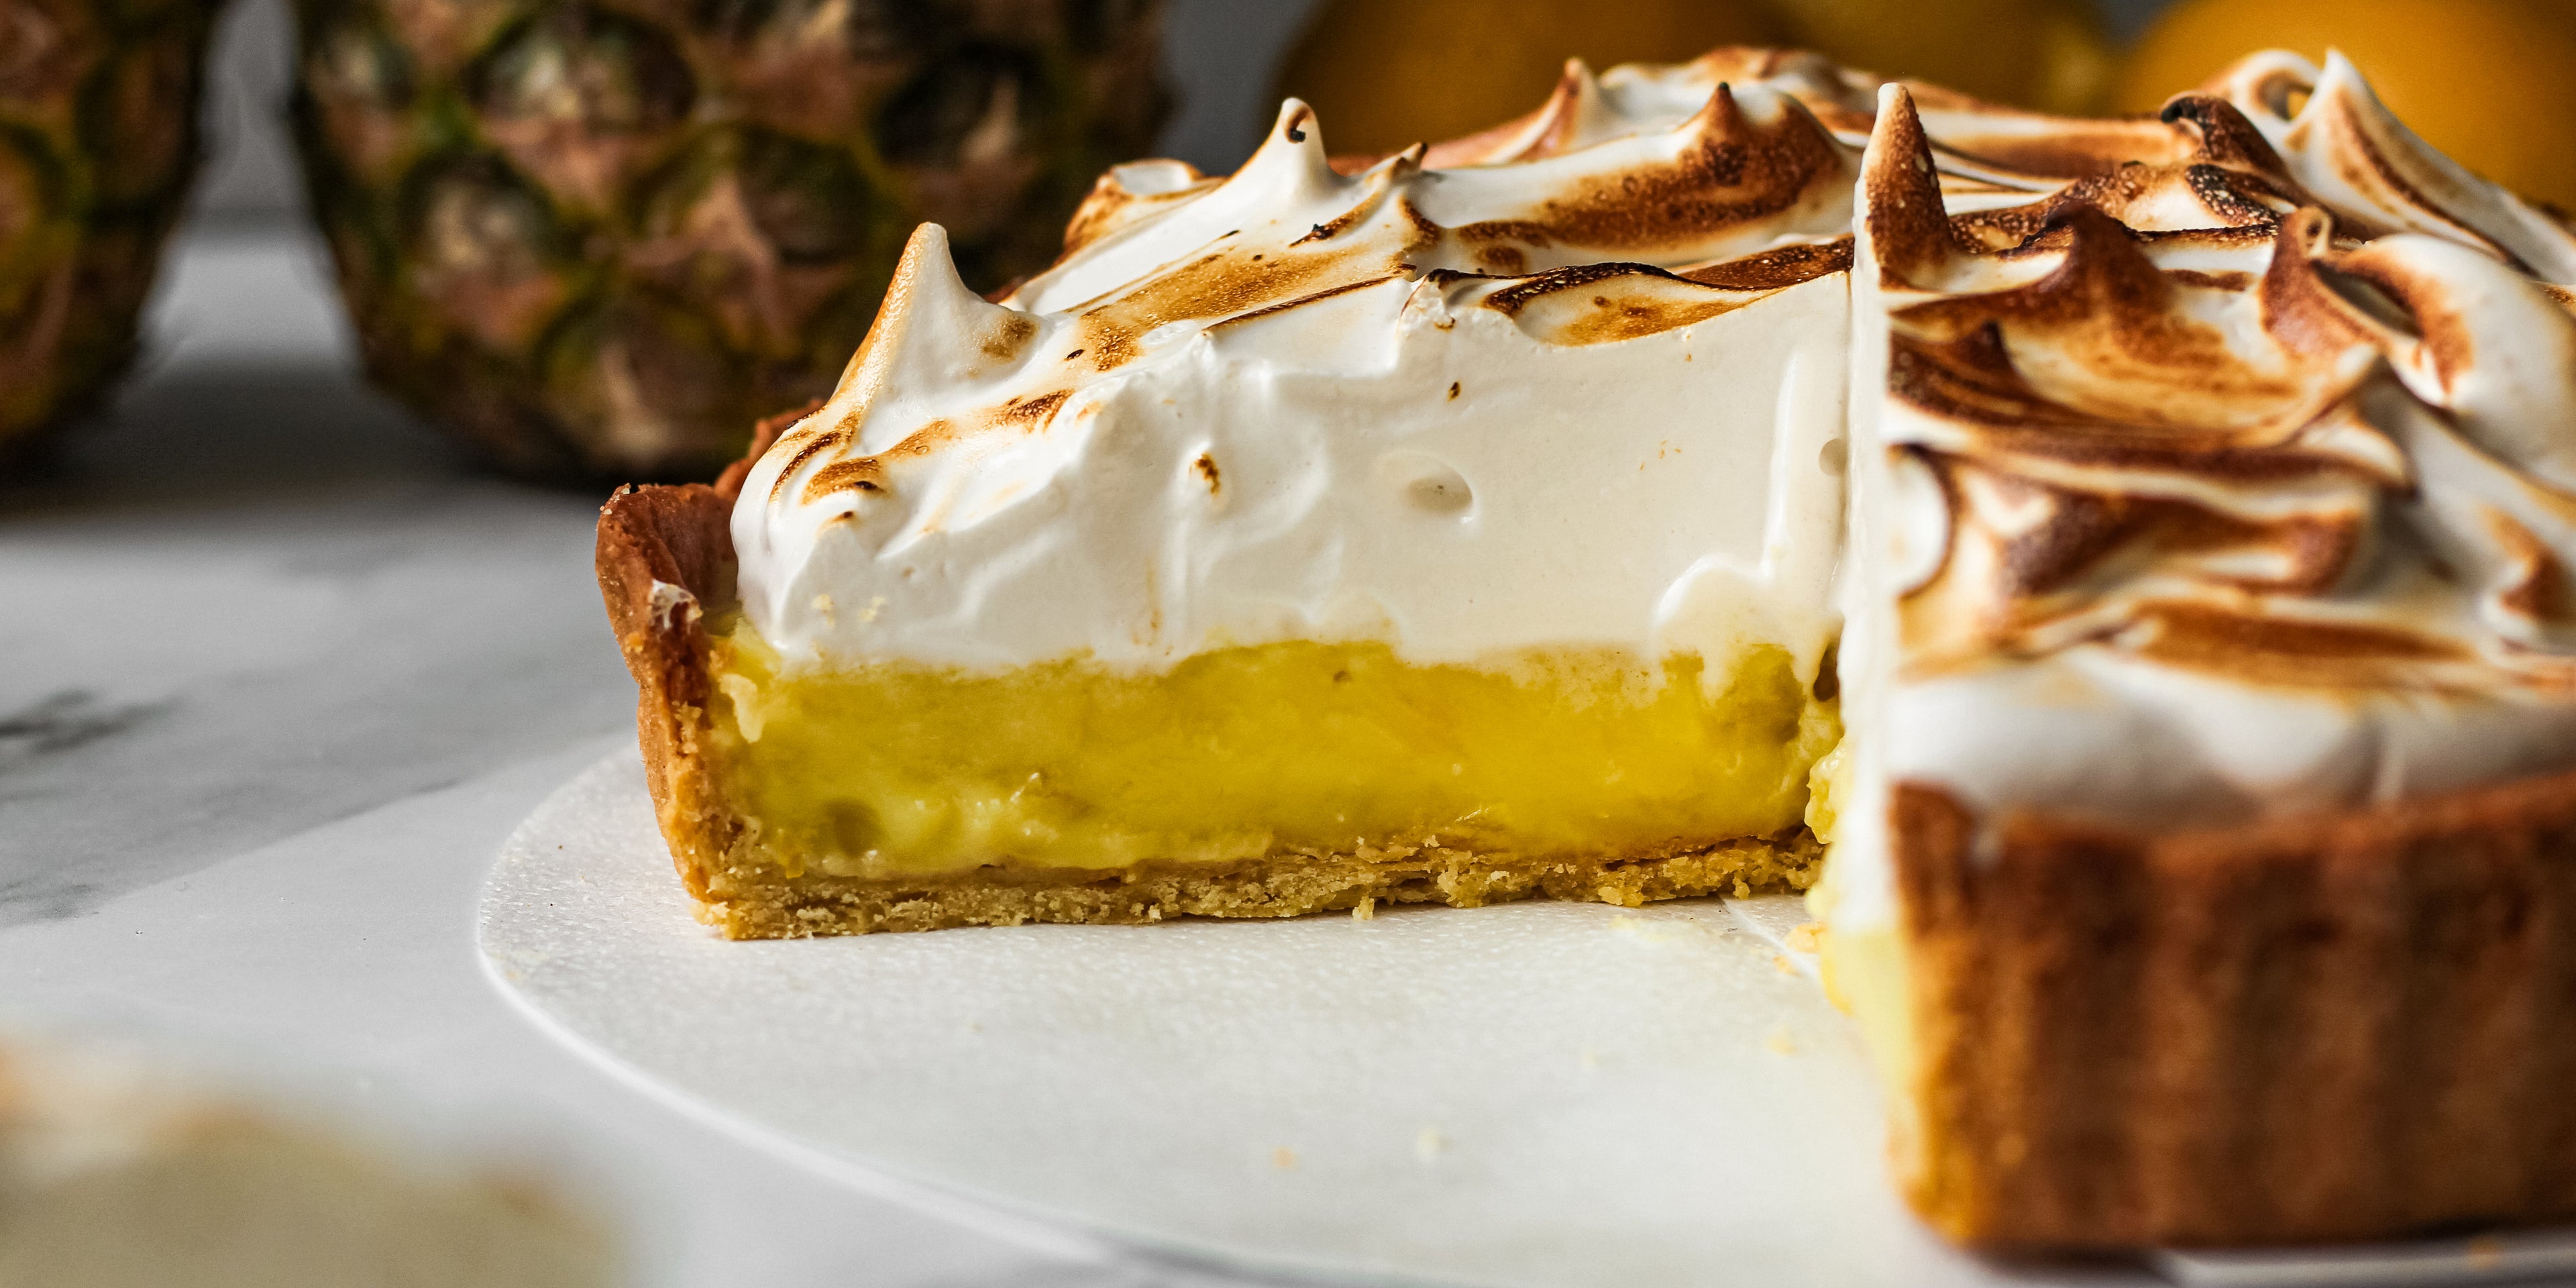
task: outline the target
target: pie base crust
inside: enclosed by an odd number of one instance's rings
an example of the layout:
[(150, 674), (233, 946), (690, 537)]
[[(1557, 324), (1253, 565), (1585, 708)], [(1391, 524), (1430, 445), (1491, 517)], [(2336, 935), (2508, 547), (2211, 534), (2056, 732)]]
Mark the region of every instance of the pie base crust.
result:
[(1899, 783), (1893, 813), (1913, 1040), (1891, 1151), (1915, 1209), (1948, 1235), (1971, 1243), (2085, 1247), (2283, 1244), (2378, 1240), (2447, 1228), (2576, 1220), (2576, 774), (2558, 774), (2381, 808), (2144, 838), (2030, 815), (2003, 818), (1980, 851), (1972, 813), (1939, 788)]
[(1541, 896), (1635, 906), (1651, 900), (1808, 887), (1820, 866), (1822, 849), (1803, 827), (1775, 836), (1610, 853), (1517, 853), (1391, 839), (1345, 851), (1283, 850), (1251, 862), (1100, 870), (991, 867), (945, 876), (847, 877), (810, 870), (791, 878), (782, 859), (759, 844), (724, 797), (705, 755), (710, 733), (707, 615), (729, 608), (734, 571), (729, 532), (731, 474), (720, 485), (623, 489), (602, 509), (597, 565), (603, 596), (639, 693), (638, 734), (662, 830), (702, 917), (732, 938), (773, 938), (1035, 922), (1143, 923), (1175, 916), (1275, 917), (1421, 901), (1467, 907)]

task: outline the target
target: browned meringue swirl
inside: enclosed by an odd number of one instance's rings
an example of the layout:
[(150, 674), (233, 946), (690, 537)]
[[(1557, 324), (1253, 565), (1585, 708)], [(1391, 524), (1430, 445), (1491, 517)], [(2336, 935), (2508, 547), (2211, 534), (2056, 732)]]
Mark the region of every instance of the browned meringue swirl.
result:
[[(2566, 574), (2576, 543), (2576, 476), (2546, 479), (2576, 421), (2529, 433), (2530, 409), (2451, 396), (2471, 368), (2521, 361), (2499, 336), (2529, 334), (2510, 317), (2566, 314), (2483, 238), (2465, 249), (2417, 237), (2362, 244), (2355, 224), (2307, 190), (2252, 123), (2224, 99), (2186, 95), (2162, 115), (2175, 146), (2014, 209), (1947, 214), (1928, 137), (1910, 102), (1882, 127), (1864, 178), (1870, 226), (1889, 307), (1886, 441), (1939, 509), (1939, 542), (1903, 595), (1899, 619), (1906, 674), (1920, 681), (2097, 643), (2158, 665), (2248, 684), (2316, 691), (2481, 694), (2507, 687), (2576, 694)], [(2576, 385), (2576, 343), (2555, 343), (2514, 373), (2525, 402), (2559, 407)]]

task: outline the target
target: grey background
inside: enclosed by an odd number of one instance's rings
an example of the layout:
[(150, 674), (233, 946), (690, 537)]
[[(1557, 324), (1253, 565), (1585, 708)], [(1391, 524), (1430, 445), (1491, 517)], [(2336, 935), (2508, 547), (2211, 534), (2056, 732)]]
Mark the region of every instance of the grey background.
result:
[[(1183, 103), (1162, 142), (1161, 151), (1211, 170), (1229, 169), (1247, 154), (1270, 115), (1266, 97), (1270, 67), (1320, 0), (1172, 0), (1167, 30), (1167, 60)], [(214, 138), (213, 160), (198, 198), (201, 213), (219, 220), (269, 220), (292, 215), (300, 206), (294, 163), (279, 117), (291, 58), (291, 29), (283, 0), (234, 0), (220, 30), (208, 122)], [(2131, 36), (2165, 0), (2097, 0), (2115, 36)]]

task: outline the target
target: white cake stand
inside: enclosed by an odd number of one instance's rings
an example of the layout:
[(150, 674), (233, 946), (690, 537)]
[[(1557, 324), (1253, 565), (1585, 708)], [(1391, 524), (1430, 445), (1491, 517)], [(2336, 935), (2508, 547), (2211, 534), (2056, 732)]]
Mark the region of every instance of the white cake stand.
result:
[[(693, 920), (658, 834), (633, 753), (598, 763), (549, 799), (507, 844), (484, 894), (480, 941), (494, 980), (547, 1027), (603, 1063), (758, 1137), (821, 1154), (892, 1184), (1243, 1269), (1351, 1278), (1508, 1286), (2153, 1283), (2143, 1269), (1997, 1266), (1947, 1249), (1909, 1220), (1883, 1176), (1877, 1094), (1848, 1021), (1829, 1006), (1782, 939), (1805, 915), (1796, 899), (1699, 900), (1632, 911), (1580, 903), (1407, 910), (1273, 922), (1184, 921), (1140, 928), (1039, 926), (792, 942), (727, 943)], [(2186, 1282), (2282, 1283), (2283, 1261), (2164, 1261)], [(2368, 1258), (2340, 1263), (2334, 1281), (2369, 1282)]]

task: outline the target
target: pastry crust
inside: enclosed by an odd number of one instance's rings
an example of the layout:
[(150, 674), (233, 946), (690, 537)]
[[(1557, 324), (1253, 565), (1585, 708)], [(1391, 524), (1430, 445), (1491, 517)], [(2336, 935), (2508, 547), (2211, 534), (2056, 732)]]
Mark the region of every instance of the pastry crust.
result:
[(717, 486), (622, 488), (601, 511), (597, 557), (603, 598), (639, 691), (638, 737), (660, 823), (680, 874), (706, 919), (732, 938), (774, 938), (1031, 922), (1140, 923), (1176, 916), (1279, 917), (1383, 903), (1433, 902), (1468, 907), (1539, 896), (1637, 905), (1655, 899), (1807, 887), (1818, 869), (1822, 849), (1802, 827), (1777, 836), (1607, 854), (1529, 854), (1397, 841), (1332, 852), (1282, 851), (1245, 864), (1152, 866), (1112, 871), (991, 868), (945, 877), (846, 878), (807, 870), (803, 855), (770, 854), (725, 799), (706, 757), (711, 732), (708, 615), (731, 607), (734, 572), (728, 517), (741, 472), (730, 470)]
[(2005, 817), (1982, 839), (1971, 811), (1938, 787), (1899, 783), (1893, 808), (1914, 1043), (1892, 1153), (1916, 1209), (1948, 1235), (1974, 1243), (2073, 1246), (2273, 1244), (2378, 1239), (2454, 1224), (2576, 1219), (2576, 774), (2561, 774), (2364, 811), (2144, 837), (2029, 815)]
[(727, 853), (742, 829), (723, 801), (702, 758), (710, 725), (709, 639), (703, 622), (709, 608), (721, 608), (733, 584), (734, 564), (728, 527), (729, 500), (712, 487), (694, 485), (623, 487), (604, 505), (597, 535), (596, 566), (603, 598), (627, 665), (638, 686), (638, 739), (659, 821), (679, 873), (691, 895), (704, 904), (713, 898)]

